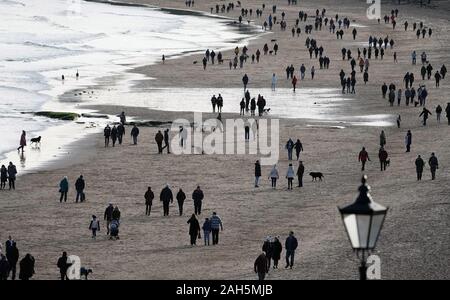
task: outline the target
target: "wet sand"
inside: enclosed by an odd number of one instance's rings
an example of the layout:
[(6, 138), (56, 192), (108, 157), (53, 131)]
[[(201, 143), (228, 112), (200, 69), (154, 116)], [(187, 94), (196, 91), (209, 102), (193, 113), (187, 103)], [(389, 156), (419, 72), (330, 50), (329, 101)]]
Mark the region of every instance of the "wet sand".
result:
[[(253, 188), (255, 155), (181, 155), (158, 155), (154, 139), (157, 128), (142, 128), (138, 146), (131, 146), (128, 126), (125, 144), (119, 147), (104, 149), (102, 135), (94, 135), (83, 151), (91, 155), (69, 167), (63, 166), (19, 177), (16, 192), (0, 191), (0, 225), (2, 242), (10, 234), (17, 240), (21, 255), (30, 252), (36, 257), (36, 279), (58, 279), (56, 261), (62, 251), (80, 256), (82, 265), (94, 269), (93, 279), (254, 279), (253, 263), (261, 248), (263, 238), (268, 235), (285, 237), (292, 229), (300, 242), (294, 270), (283, 270), (284, 260), (280, 261), (280, 269), (269, 273), (268, 279), (356, 279), (358, 262), (351, 249), (336, 207), (353, 202), (361, 175), (357, 157), (361, 147), (365, 145), (372, 159), (366, 171), (374, 200), (390, 208), (377, 248), (382, 264), (382, 279), (450, 279), (449, 264), (449, 170), (450, 152), (449, 147), (450, 125), (437, 124), (433, 115), (427, 127), (422, 127), (418, 117), (419, 109), (405, 106), (390, 108), (381, 97), (380, 88), (383, 81), (395, 81), (399, 87), (404, 73), (413, 69), (409, 63), (411, 49), (428, 52), (435, 67), (443, 63), (450, 65), (446, 46), (448, 21), (435, 10), (427, 9), (424, 18), (426, 24), (430, 23), (429, 15), (440, 17), (433, 21), (434, 36), (418, 46), (412, 31), (406, 36), (400, 25), (393, 34), (391, 27), (383, 24), (359, 29), (359, 42), (366, 41), (370, 30), (382, 35), (392, 34), (398, 45), (399, 64), (371, 62), (370, 81), (364, 88), (358, 81), (357, 93), (349, 114), (402, 114), (402, 128), (385, 127), (391, 164), (386, 172), (380, 172), (377, 156), (380, 128), (348, 125), (337, 129), (338, 121), (325, 128), (323, 123), (306, 119), (280, 119), (280, 180), (278, 189), (273, 191), (267, 178), (270, 167), (263, 167), (260, 189)], [(259, 66), (245, 66), (243, 70), (229, 71), (211, 68), (204, 72), (192, 63), (199, 56), (192, 56), (139, 70), (157, 79), (139, 83), (136, 88), (169, 87), (240, 87), (243, 71), (252, 74), (251, 88), (269, 87), (272, 69), (283, 75), (286, 64), (309, 61), (304, 45), (304, 34), (295, 42), (291, 42), (290, 32), (280, 33), (277, 28), (273, 34), (280, 42), (280, 54), (274, 59), (263, 60)], [(218, 246), (189, 246), (187, 218), (194, 211), (190, 195), (197, 185), (201, 186), (205, 194), (203, 218), (215, 211), (221, 216), (225, 227)], [(283, 147), (288, 137), (301, 138), (305, 151), (301, 156), (307, 171), (322, 171), (325, 176), (324, 181), (312, 183), (306, 175), (304, 187), (288, 191), (284, 177), (289, 161)], [(143, 195), (150, 184), (157, 196), (165, 183), (170, 183), (175, 193), (180, 185), (186, 193), (185, 216), (178, 218), (176, 205), (171, 205), (171, 216), (164, 219), (160, 202), (155, 199), (151, 217), (146, 217)], [(106, 239), (104, 227), (96, 241), (91, 240), (88, 227), (91, 214), (102, 215), (109, 201), (117, 204), (122, 212), (121, 240), (114, 242)], [(326, 32), (316, 34), (332, 59), (331, 70), (316, 73), (317, 80), (302, 82), (299, 86), (334, 88), (338, 72), (344, 65), (339, 59), (342, 45)], [(104, 106), (96, 107), (100, 112), (111, 114), (124, 110), (135, 119), (169, 121), (179, 117), (190, 117), (189, 113), (155, 111), (137, 107)], [(423, 182), (416, 183), (414, 161), (419, 153), (427, 160), (431, 151), (436, 152), (440, 162), (437, 179), (433, 183), (426, 167)], [(444, 107), (450, 93), (446, 78), (437, 90), (431, 80), (427, 85), (432, 109), (439, 103)], [(87, 184), (87, 203), (75, 204), (73, 184), (81, 172), (85, 176)], [(349, 15), (359, 23), (366, 24), (359, 5), (346, 0), (339, 8), (339, 15)], [(59, 204), (58, 183), (65, 174), (70, 177), (69, 203)], [(330, 1), (308, 2), (305, 7), (309, 14), (326, 5), (328, 14), (335, 15)], [(404, 138), (408, 128), (413, 132), (412, 153), (404, 154)], [(399, 15), (418, 16), (419, 9), (401, 5)], [(147, 3), (184, 7), (184, 1), (151, 1)], [(289, 86), (279, 78), (279, 86)], [(195, 9), (210, 10), (206, 5)], [(347, 32), (344, 43), (351, 41)], [(418, 69), (416, 65), (414, 72), (418, 81)], [(263, 1), (241, 1), (253, 4)], [(228, 113), (223, 118), (236, 116)], [(385, 60), (393, 58), (387, 53)], [(297, 6), (288, 9), (298, 11)], [(264, 43), (263, 39), (252, 43)]]

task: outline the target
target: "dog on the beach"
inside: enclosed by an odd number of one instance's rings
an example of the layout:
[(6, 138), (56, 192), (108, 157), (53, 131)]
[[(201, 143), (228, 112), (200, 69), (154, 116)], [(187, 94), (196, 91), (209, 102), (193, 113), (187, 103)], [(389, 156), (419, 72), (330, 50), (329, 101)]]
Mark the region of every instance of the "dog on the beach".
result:
[(41, 136), (34, 138), (31, 139), (31, 144), (33, 144), (33, 143), (37, 145), (38, 143), (40, 146), (41, 142)]
[(308, 174), (312, 177), (312, 181), (316, 181), (317, 179), (318, 178), (321, 182), (323, 177), (324, 177), (323, 173), (319, 172), (311, 172)]
[(390, 159), (387, 159), (386, 162), (386, 167), (390, 166)]
[(92, 269), (86, 269), (85, 267), (81, 267), (80, 270), (80, 275), (83, 276), (84, 276), (85, 280), (89, 280), (88, 279), (89, 274), (93, 273)]
[(268, 115), (271, 109), (269, 108), (265, 109), (263, 109), (263, 113), (266, 115)]

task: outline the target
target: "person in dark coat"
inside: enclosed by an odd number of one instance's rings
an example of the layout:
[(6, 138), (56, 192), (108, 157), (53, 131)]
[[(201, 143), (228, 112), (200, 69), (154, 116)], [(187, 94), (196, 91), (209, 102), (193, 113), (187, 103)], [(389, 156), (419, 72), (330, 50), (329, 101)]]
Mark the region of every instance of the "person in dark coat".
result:
[(79, 199), (82, 203), (85, 199), (84, 194), (85, 185), (85, 182), (83, 178), (83, 175), (79, 175), (81, 176), (76, 180), (75, 187), (77, 193), (76, 198), (76, 200), (77, 204)]
[(108, 147), (109, 145), (110, 138), (111, 134), (111, 129), (109, 125), (105, 125), (107, 126), (104, 129), (104, 135), (105, 143), (105, 147)]
[(0, 171), (0, 189), (5, 189), (6, 187), (6, 183), (8, 179), (8, 173), (7, 169), (5, 165), (2, 165)]
[(11, 162), (10, 162), (8, 167), (7, 169), (9, 185), (9, 190), (13, 189), (14, 191), (15, 189), (15, 182), (17, 173), (17, 169), (15, 165)]
[(362, 164), (362, 166), (361, 170), (364, 171), (365, 169), (365, 165), (367, 161), (370, 161), (369, 155), (368, 154), (364, 147), (363, 147), (359, 154), (358, 159)]
[(67, 196), (69, 188), (69, 184), (67, 176), (65, 176), (61, 181), (59, 187), (60, 187), (59, 191), (61, 195), (60, 196), (60, 202), (61, 204), (64, 197), (64, 202), (68, 201), (67, 200)]
[(168, 184), (162, 189), (162, 190), (160, 194), (160, 201), (163, 202), (163, 210), (164, 216), (169, 216), (169, 207), (170, 203), (173, 203), (173, 194)]
[(299, 160), (300, 152), (304, 151), (303, 150), (303, 147), (301, 142), (298, 138), (296, 142), (294, 145), (294, 147), (296, 151), (296, 158), (297, 162)]
[(179, 215), (182, 216), (183, 212), (183, 208), (184, 202), (186, 198), (186, 196), (183, 190), (180, 188), (176, 196), (177, 201), (179, 209)]
[(242, 80), (244, 87), (244, 92), (247, 88), (247, 87), (249, 80), (249, 76), (248, 78), (247, 74), (245, 74), (242, 79)]
[(145, 200), (146, 210), (146, 215), (149, 216), (150, 216), (152, 204), (154, 198), (154, 194), (151, 188), (152, 187), (148, 187), (148, 189), (145, 194), (144, 196)]
[(0, 281), (7, 280), (10, 270), (10, 265), (6, 257), (2, 254), (0, 254)]
[(190, 242), (191, 246), (196, 245), (196, 240), (197, 238), (201, 238), (200, 231), (200, 225), (197, 219), (196, 218), (195, 214), (192, 214), (191, 218), (186, 222), (189, 224), (189, 228)]
[(118, 135), (117, 126), (116, 128), (115, 124), (111, 130), (111, 137), (112, 141), (112, 145), (114, 148), (117, 140)]
[(117, 127), (117, 136), (119, 144), (120, 145), (121, 145), (123, 140), (123, 136), (125, 135), (125, 129), (124, 124), (119, 124)]
[(20, 265), (19, 279), (24, 280), (29, 280), (35, 273), (34, 267), (35, 265), (35, 261), (34, 257), (30, 254), (26, 254), (26, 256), (21, 260), (19, 265)]
[(167, 154), (170, 154), (169, 139), (169, 129), (166, 129), (164, 132), (164, 144), (165, 144), (163, 148), (162, 149), (168, 148), (167, 149)]
[(408, 130), (407, 135), (405, 137), (406, 152), (410, 152), (412, 141), (412, 134), (410, 130)]
[(272, 247), (272, 258), (274, 262), (273, 268), (276, 269), (278, 268), (278, 261), (280, 260), (281, 256), (282, 249), (282, 245), (279, 240), (278, 237), (275, 237), (274, 240)]
[(67, 273), (68, 268), (72, 265), (72, 264), (68, 262), (68, 259), (67, 252), (63, 251), (62, 256), (58, 259), (57, 264), (58, 269), (59, 267), (60, 272), (60, 276), (61, 280), (68, 280)]
[(386, 170), (388, 154), (384, 147), (381, 147), (378, 154), (380, 163), (380, 167), (381, 171), (385, 171)]
[(422, 175), (425, 163), (419, 154), (418, 157), (415, 161), (416, 170), (417, 176), (417, 180), (420, 181), (422, 180)]
[(111, 222), (113, 219), (113, 215), (114, 207), (112, 203), (109, 203), (108, 207), (105, 209), (104, 216), (104, 220), (106, 221), (106, 225), (107, 235), (109, 235), (110, 231), (110, 226)]
[(158, 154), (162, 154), (162, 149), (163, 151), (162, 144), (162, 143), (164, 139), (164, 137), (160, 130), (158, 130), (157, 134), (155, 136), (155, 140), (157, 144), (158, 150)]
[(424, 107), (423, 110), (419, 116), (419, 117), (423, 116), (423, 126), (426, 126), (427, 118), (428, 120), (429, 115), (432, 115), (431, 112)]
[(264, 252), (260, 254), (255, 261), (254, 266), (254, 272), (258, 274), (258, 278), (260, 281), (264, 280), (265, 277), (268, 272), (267, 262), (267, 258)]
[(298, 242), (295, 236), (294, 237), (294, 232), (290, 231), (289, 235), (285, 242), (286, 256), (286, 267), (284, 268), (288, 268), (292, 269), (293, 268), (295, 252), (298, 246)]
[(258, 159), (255, 163), (255, 186), (256, 188), (259, 187), (259, 182), (261, 175), (262, 177), (261, 172), (261, 166), (259, 161)]
[(135, 125), (134, 125), (131, 131), (131, 133), (130, 133), (133, 140), (133, 144), (136, 145), (137, 145), (137, 141), (139, 133), (139, 130), (137, 126)]
[(204, 195), (202, 189), (201, 191), (200, 186), (197, 186), (196, 190), (193, 192), (192, 197), (194, 204), (195, 215), (199, 215), (201, 214), (202, 202), (203, 198), (204, 200)]
[(435, 180), (436, 172), (437, 169), (439, 168), (437, 156), (436, 158), (435, 153), (432, 153), (430, 158), (429, 160), (429, 164), (432, 177), (432, 180)]
[(272, 239), (271, 237), (267, 237), (264, 242), (262, 248), (262, 250), (265, 254), (267, 261), (267, 270), (270, 270), (272, 255), (273, 257), (273, 244), (271, 239)]
[(115, 206), (113, 211), (112, 214), (112, 220), (120, 221), (121, 215), (121, 213), (118, 207), (119, 206)]
[(303, 177), (305, 169), (305, 168), (302, 161), (300, 161), (299, 164), (297, 171), (298, 185), (298, 187), (303, 187)]
[(13, 242), (11, 249), (10, 249), (6, 255), (8, 261), (10, 266), (11, 275), (12, 275), (11, 279), (14, 280), (15, 280), (16, 276), (16, 267), (19, 257), (19, 250), (18, 250), (16, 242)]

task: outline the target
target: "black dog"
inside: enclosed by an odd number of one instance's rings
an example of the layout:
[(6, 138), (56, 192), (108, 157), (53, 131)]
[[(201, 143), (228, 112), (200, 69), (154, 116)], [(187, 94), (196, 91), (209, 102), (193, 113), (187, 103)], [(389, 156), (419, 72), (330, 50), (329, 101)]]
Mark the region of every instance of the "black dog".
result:
[(80, 275), (85, 277), (85, 280), (88, 280), (88, 275), (91, 273), (93, 273), (92, 269), (87, 269), (83, 267), (81, 267), (80, 270)]
[(39, 144), (41, 143), (41, 136), (34, 138), (31, 139), (31, 145), (32, 143)]
[(318, 177), (321, 182), (323, 180), (321, 179), (325, 176), (320, 172), (311, 172), (308, 174), (312, 177), (312, 181), (316, 181), (316, 180)]

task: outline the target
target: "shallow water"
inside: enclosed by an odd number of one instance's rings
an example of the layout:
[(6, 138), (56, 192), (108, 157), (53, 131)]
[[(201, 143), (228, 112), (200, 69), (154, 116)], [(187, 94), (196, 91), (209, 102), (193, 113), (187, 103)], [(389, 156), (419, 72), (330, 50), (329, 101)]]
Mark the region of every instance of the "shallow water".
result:
[[(67, 122), (35, 117), (31, 114), (22, 113), (42, 110), (63, 111), (77, 111), (75, 105), (78, 100), (61, 102), (58, 97), (75, 89), (83, 90), (89, 86), (93, 86), (101, 82), (101, 78), (119, 76), (122, 80), (119, 84), (124, 90), (138, 75), (125, 73), (126, 71), (139, 66), (151, 64), (161, 59), (162, 53), (169, 57), (191, 52), (233, 47), (237, 41), (250, 37), (254, 32), (243, 34), (227, 26), (228, 20), (164, 12), (154, 8), (113, 5), (80, 1), (54, 0), (39, 1), (33, 0), (0, 0), (0, 66), (0, 130), (2, 134), (2, 143), (0, 143), (0, 159), (4, 158), (6, 152), (17, 147), (22, 129), (26, 130), (28, 139), (40, 135), (54, 134), (61, 137), (57, 140), (47, 136), (38, 159), (43, 161), (46, 153), (53, 158), (53, 149), (59, 149), (61, 144), (69, 141), (54, 131), (45, 131), (52, 127), (58, 126), (60, 131), (66, 131)], [(70, 141), (74, 141), (77, 134), (72, 134)], [(75, 76), (77, 69), (80, 75), (79, 80)], [(16, 156), (9, 153), (8, 158), (12, 159)], [(65, 81), (60, 79), (64, 73)], [(16, 158), (14, 162), (21, 161)]]

